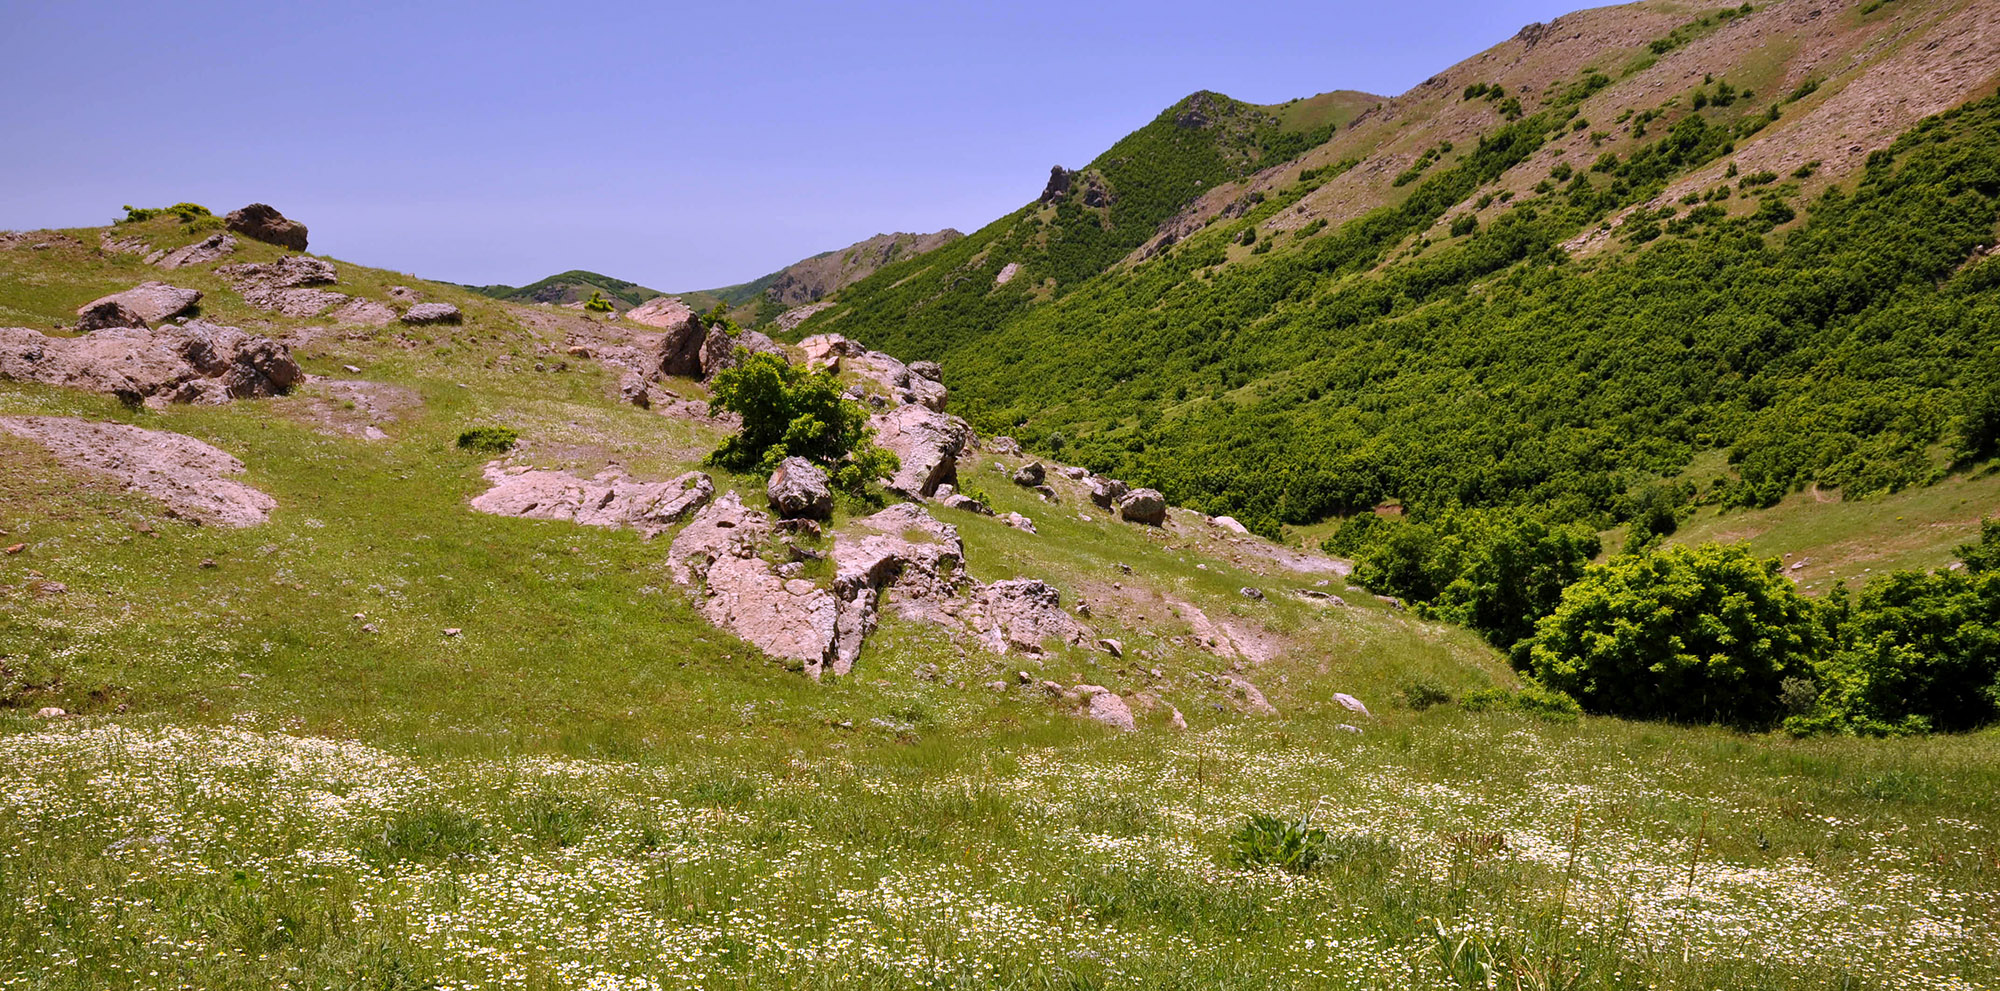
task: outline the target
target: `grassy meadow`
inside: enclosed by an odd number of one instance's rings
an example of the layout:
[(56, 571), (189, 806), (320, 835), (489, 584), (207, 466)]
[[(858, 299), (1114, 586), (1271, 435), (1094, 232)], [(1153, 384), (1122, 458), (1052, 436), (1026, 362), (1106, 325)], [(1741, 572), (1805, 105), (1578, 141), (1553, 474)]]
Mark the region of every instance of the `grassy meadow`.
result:
[[(976, 578), (1042, 577), (1090, 608), (1094, 633), (1123, 640), (1123, 658), (1083, 647), (1008, 658), (888, 611), (851, 678), (816, 684), (707, 625), (666, 573), (664, 537), (472, 513), (484, 459), (452, 443), (467, 426), (519, 428), (523, 461), (589, 473), (614, 460), (644, 478), (685, 471), (721, 439), (714, 428), (616, 404), (615, 381), (517, 311), (468, 292), (342, 264), (340, 292), (407, 283), (468, 311), (465, 328), (324, 332), (250, 310), (207, 271), (157, 273), (75, 231), (83, 247), (0, 251), (0, 317), (46, 328), (95, 295), (153, 276), (206, 289), (211, 319), (293, 336), (309, 371), (405, 397), (392, 415), (367, 415), (324, 380), (282, 398), (157, 412), (52, 388), (0, 383), (0, 415), (70, 415), (181, 432), (231, 451), (280, 506), (266, 525), (233, 531), (171, 519), (150, 499), (65, 470), (32, 444), (0, 437), (0, 544), (26, 544), (0, 571), (0, 989), (1329, 988), (1975, 989), (2000, 986), (2000, 733), (1901, 740), (1805, 740), (1589, 717), (1567, 722), (1464, 709), (1443, 699), (1514, 682), (1505, 661), (1471, 634), (1396, 611), (1331, 576), (1289, 572), (1193, 523), (1156, 531), (1113, 522), (1069, 487), (1055, 506), (1006, 480), (1018, 460), (980, 455), (961, 468), (967, 486), (1036, 521), (1037, 535), (954, 512)], [(1306, 874), (1232, 863), (1230, 838), (1254, 812), (1301, 818), (1327, 831), (1326, 855)], [(1077, 718), (1022, 676), (1158, 698), (1129, 735)], [(1700, 526), (1889, 529), (1841, 505), (1789, 504)], [(1220, 658), (1191, 634), (1193, 612), (1270, 648), (1264, 661)], [(1255, 717), (1213, 677), (1240, 665), (1281, 713)], [(1936, 487), (1939, 520), (1990, 489)], [(756, 499), (756, 480), (717, 474), (717, 484)], [(1358, 695), (1373, 715), (1342, 709), (1333, 693)], [(1338, 592), (1345, 608), (1291, 593)]]

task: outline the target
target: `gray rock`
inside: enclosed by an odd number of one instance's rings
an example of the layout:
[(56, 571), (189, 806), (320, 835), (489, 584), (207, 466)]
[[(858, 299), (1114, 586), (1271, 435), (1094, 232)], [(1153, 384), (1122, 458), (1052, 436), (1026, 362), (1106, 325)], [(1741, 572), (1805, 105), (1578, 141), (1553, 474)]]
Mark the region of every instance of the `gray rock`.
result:
[(147, 260), (157, 267), (169, 270), (214, 262), (234, 252), (237, 246), (236, 239), (226, 233), (218, 232), (200, 241), (172, 251), (149, 256)]
[(825, 472), (811, 462), (799, 457), (788, 457), (781, 462), (767, 483), (767, 496), (772, 507), (782, 518), (830, 519), (833, 507), (833, 496)]
[(930, 498), (942, 484), (956, 484), (958, 459), (969, 448), (972, 432), (965, 420), (916, 404), (906, 404), (871, 417), (869, 424), (876, 432), (876, 443), (897, 456), (900, 466), (886, 487), (908, 498)]
[(935, 361), (920, 360), (908, 364), (908, 369), (912, 374), (934, 382), (942, 383), (942, 373), (941, 366)]
[(415, 304), (404, 313), (401, 319), (405, 324), (420, 325), (446, 323), (460, 323), (463, 316), (455, 305), (431, 302)]
[(1033, 487), (1043, 485), (1046, 475), (1044, 466), (1038, 461), (1024, 465), (1013, 473), (1012, 479), (1015, 484), (1027, 487)]
[(1164, 497), (1156, 489), (1142, 488), (1128, 492), (1117, 501), (1118, 514), (1126, 521), (1151, 525), (1161, 525), (1166, 521), (1167, 509)]
[(484, 474), (492, 488), (470, 501), (474, 511), (531, 519), (562, 520), (592, 526), (635, 529), (649, 539), (708, 503), (715, 492), (709, 476), (693, 471), (663, 482), (648, 482), (632, 479), (614, 466), (588, 480), (564, 471), (540, 471), (507, 466), (498, 461), (488, 464)]
[(1003, 436), (996, 436), (988, 439), (984, 444), (984, 449), (994, 454), (1019, 456), (1022, 452), (1020, 445), (1014, 438)]
[(999, 517), (1001, 521), (1010, 527), (1021, 530), (1030, 534), (1036, 534), (1037, 531), (1032, 520), (1020, 514), (1010, 512)]
[(196, 321), (152, 329), (109, 328), (76, 338), (52, 338), (28, 328), (0, 328), (0, 379), (43, 383), (108, 394), (134, 405), (147, 400), (214, 404), (240, 398), (281, 394), (304, 377), (285, 345), (232, 328)]
[(281, 246), (296, 251), (306, 251), (309, 232), (304, 224), (286, 218), (273, 207), (260, 203), (254, 203), (229, 213), (224, 220), (228, 229), (256, 240)]
[(1120, 732), (1132, 732), (1136, 730), (1136, 723), (1130, 708), (1123, 698), (1101, 686), (1079, 685), (1073, 690), (1085, 699), (1085, 714), (1091, 719)]
[(1239, 589), (1239, 594), (1246, 598), (1257, 601), (1261, 601), (1265, 599), (1265, 594), (1258, 588), (1245, 586)]
[[(128, 290), (94, 300), (78, 310), (78, 330), (91, 330), (114, 326), (139, 327), (154, 325), (186, 312), (200, 300), (203, 294), (198, 290), (181, 288), (157, 281), (148, 281)], [(119, 311), (137, 319), (137, 323), (97, 323), (93, 326), (85, 325), (108, 318), (117, 319)]]
[(144, 329), (149, 326), (147, 321), (123, 301), (113, 298), (107, 298), (86, 305), (78, 310), (78, 321), (75, 327), (77, 332), (84, 333), (111, 328), (133, 328)]
[(1114, 509), (1118, 501), (1124, 498), (1129, 490), (1124, 482), (1100, 476), (1092, 479), (1090, 497), (1093, 503), (1106, 510)]
[(1366, 716), (1372, 716), (1370, 710), (1357, 698), (1349, 694), (1336, 692), (1332, 697), (1335, 702), (1350, 711)]

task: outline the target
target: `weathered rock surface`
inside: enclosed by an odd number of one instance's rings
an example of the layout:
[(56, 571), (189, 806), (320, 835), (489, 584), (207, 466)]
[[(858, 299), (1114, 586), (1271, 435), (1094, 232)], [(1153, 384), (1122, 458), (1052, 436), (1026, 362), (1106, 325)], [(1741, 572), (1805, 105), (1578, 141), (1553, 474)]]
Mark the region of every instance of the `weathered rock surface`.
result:
[(661, 328), (681, 327), (696, 316), (694, 310), (685, 304), (677, 297), (661, 296), (647, 300), (623, 314), (624, 319), (646, 326)]
[(488, 464), (484, 473), (492, 488), (470, 501), (473, 509), (485, 513), (523, 518), (570, 521), (584, 525), (636, 529), (650, 539), (709, 502), (715, 489), (708, 475), (693, 471), (664, 482), (647, 482), (634, 479), (615, 467), (586, 479), (564, 471), (537, 470), (496, 461)]
[(311, 287), (333, 284), (337, 281), (337, 269), (325, 260), (299, 255), (290, 255), (270, 263), (239, 263), (218, 268), (216, 272), (228, 278), (246, 302), (259, 308), (294, 317), (309, 317), (347, 302), (348, 296)]
[(964, 420), (917, 404), (900, 406), (870, 418), (869, 424), (876, 432), (875, 443), (897, 456), (900, 466), (887, 485), (890, 490), (907, 497), (920, 499), (932, 496), (942, 484), (957, 484), (957, 460), (969, 449), (972, 436), (971, 428)]
[(401, 321), (406, 324), (421, 325), (448, 323), (455, 324), (461, 322), (462, 314), (456, 306), (444, 303), (428, 302), (415, 304), (402, 315)]
[(1046, 477), (1045, 467), (1038, 461), (1028, 463), (1015, 471), (1012, 476), (1014, 484), (1026, 487), (1035, 487), (1044, 484)]
[(995, 652), (1003, 655), (1015, 651), (1037, 655), (1043, 652), (1045, 643), (1051, 640), (1070, 645), (1079, 645), (1088, 641), (1088, 631), (1073, 617), (1062, 610), (1059, 591), (1045, 582), (1034, 579), (1015, 579), (996, 582), (978, 591), (974, 597), (979, 610), (972, 619), (984, 642)]
[(355, 296), (329, 314), (327, 318), (336, 323), (361, 326), (383, 327), (397, 320), (399, 316), (393, 308), (383, 303)]
[(303, 379), (303, 373), (285, 345), (235, 329), (193, 320), (185, 324), (151, 329), (111, 328), (78, 338), (54, 338), (28, 328), (0, 328), (0, 379), (37, 382), (114, 395), (131, 405), (150, 399), (167, 402), (223, 403), (232, 399), (281, 394)]
[(265, 522), (277, 502), (266, 494), (226, 476), (242, 474), (245, 465), (228, 453), (184, 435), (116, 424), (57, 417), (0, 417), (0, 431), (38, 442), (67, 467), (112, 478), (133, 490), (162, 501), (170, 516), (225, 526), (248, 526)]
[(1113, 510), (1129, 491), (1125, 483), (1119, 480), (1098, 476), (1090, 480), (1091, 487), (1090, 498), (1097, 505), (1106, 510)]
[[(802, 578), (783, 578), (759, 554), (773, 531), (769, 515), (743, 505), (733, 492), (705, 506), (674, 539), (669, 552), (669, 567), (676, 583), (699, 590), (701, 612), (711, 624), (731, 632), (771, 656), (800, 662), (814, 678), (835, 658), (841, 605), (833, 592)], [(858, 654), (859, 638), (855, 636), (854, 651)]]
[(309, 232), (304, 224), (285, 218), (276, 208), (260, 203), (253, 203), (228, 214), (224, 220), (228, 229), (256, 240), (281, 246), (296, 251), (306, 251)]
[(784, 348), (762, 333), (751, 330), (742, 330), (732, 334), (719, 325), (709, 330), (703, 340), (699, 352), (700, 377), (706, 379), (727, 368), (734, 367), (738, 362), (738, 352), (774, 354), (782, 358), (787, 356)]
[(1030, 534), (1034, 534), (1038, 532), (1031, 518), (1018, 513), (1010, 512), (999, 517), (1002, 522), (1012, 528), (1018, 529)]
[(1233, 674), (1218, 675), (1218, 682), (1242, 709), (1252, 715), (1267, 716), (1276, 716), (1280, 713), (1268, 700), (1258, 687), (1246, 679)]
[(212, 263), (234, 252), (237, 246), (236, 239), (226, 233), (218, 232), (202, 240), (168, 252), (152, 252), (146, 260), (157, 267), (169, 270)]
[(857, 343), (839, 334), (822, 334), (805, 338), (800, 344), (805, 356), (805, 362), (808, 367), (839, 371), (841, 359), (849, 357), (858, 357), (866, 353), (866, 349)]
[(779, 464), (767, 483), (767, 497), (772, 507), (781, 517), (794, 518), (829, 519), (833, 508), (833, 496), (826, 473), (811, 462), (799, 457), (788, 457)]
[(1101, 686), (1089, 685), (1079, 685), (1073, 690), (1085, 699), (1085, 713), (1090, 719), (1122, 732), (1132, 732), (1136, 730), (1136, 722), (1129, 706), (1122, 697)]
[(1014, 438), (1003, 436), (995, 436), (986, 440), (983, 445), (984, 449), (994, 454), (1018, 456), (1023, 453), (1019, 444)]
[[(129, 290), (105, 296), (86, 304), (77, 311), (79, 319), (77, 330), (86, 331), (118, 326), (143, 327), (154, 325), (188, 311), (201, 299), (202, 293), (198, 290), (175, 287), (163, 282), (147, 281)], [(125, 318), (120, 314), (127, 314), (140, 322), (134, 323), (106, 322)]]
[(1141, 488), (1129, 492), (1117, 501), (1118, 513), (1125, 521), (1151, 525), (1160, 525), (1166, 521), (1167, 507), (1163, 495), (1156, 490), (1148, 488)]

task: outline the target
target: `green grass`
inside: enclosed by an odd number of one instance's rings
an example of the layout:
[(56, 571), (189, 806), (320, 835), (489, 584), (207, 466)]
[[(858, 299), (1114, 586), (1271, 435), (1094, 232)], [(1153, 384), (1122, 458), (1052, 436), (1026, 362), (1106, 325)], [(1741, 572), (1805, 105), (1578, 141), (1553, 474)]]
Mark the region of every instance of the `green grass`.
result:
[[(0, 541), (28, 545), (0, 568), (0, 988), (876, 988), (1451, 988), (1478, 966), (1571, 988), (1979, 987), (1998, 983), (2000, 734), (1892, 741), (1786, 739), (1585, 717), (1571, 723), (1397, 701), (1416, 679), (1455, 695), (1517, 684), (1503, 661), (1470, 634), (1394, 611), (1330, 578), (1346, 609), (1290, 595), (1323, 579), (1284, 572), (1194, 526), (1154, 529), (1115, 523), (1066, 481), (1055, 506), (1007, 479), (1020, 459), (971, 458), (960, 480), (1037, 523), (1033, 536), (985, 517), (936, 510), (961, 531), (976, 578), (1040, 577), (1089, 607), (1095, 632), (1124, 640), (1124, 657), (1082, 647), (1007, 657), (887, 610), (852, 677), (815, 684), (705, 624), (665, 573), (665, 538), (470, 512), (486, 456), (456, 446), (462, 430), (501, 422), (520, 431), (517, 458), (590, 474), (613, 459), (644, 478), (683, 472), (722, 439), (713, 429), (616, 404), (608, 376), (515, 321), (503, 305), (430, 283), (423, 290), (468, 309), (464, 327), (323, 337), (302, 349), (315, 373), (394, 384), (422, 398), (371, 442), (337, 432), (323, 385), (280, 399), (152, 412), (57, 389), (0, 384), (0, 414), (68, 414), (181, 432), (230, 450), (279, 505), (267, 525), (234, 531), (170, 520), (151, 500), (66, 471), (28, 443), (0, 439)], [(150, 273), (119, 258), (0, 251), (0, 307), (46, 319)], [(1327, 845), (1305, 874), (1230, 866), (1230, 838), (1255, 814), (1307, 814)], [(1278, 646), (1273, 659), (1243, 666), (1282, 716), (1245, 717), (1211, 678), (1232, 664), (1192, 638), (1190, 612)], [(1016, 673), (1160, 698), (1127, 737), (1078, 718), (1018, 680)], [(167, 277), (213, 290), (215, 317), (253, 327), (264, 320), (203, 271)], [(408, 280), (342, 264), (354, 287)], [(1838, 524), (1855, 539), (1883, 521), (1859, 514)], [(1360, 695), (1373, 719), (1339, 708), (1332, 693)], [(1972, 479), (1958, 497), (1989, 502), (1991, 479)], [(716, 476), (754, 503), (757, 479)], [(51, 723), (31, 714), (50, 704), (82, 716)], [(1165, 704), (1181, 710), (1191, 730), (1170, 731)], [(870, 507), (843, 500), (836, 526)]]

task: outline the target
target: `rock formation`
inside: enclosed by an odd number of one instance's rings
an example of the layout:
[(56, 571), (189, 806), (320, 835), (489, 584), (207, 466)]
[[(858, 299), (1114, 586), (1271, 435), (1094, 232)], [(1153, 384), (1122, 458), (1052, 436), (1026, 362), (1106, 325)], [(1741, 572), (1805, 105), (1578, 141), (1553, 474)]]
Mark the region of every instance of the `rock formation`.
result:
[(128, 290), (98, 298), (78, 309), (78, 331), (89, 331), (112, 327), (149, 327), (184, 313), (196, 305), (203, 295), (199, 290), (179, 288), (157, 281), (148, 281)]
[(100, 423), (60, 417), (0, 417), (0, 431), (39, 443), (67, 467), (116, 479), (132, 490), (161, 500), (170, 516), (225, 526), (249, 526), (265, 522), (277, 502), (266, 494), (226, 476), (242, 474), (245, 465), (226, 452), (183, 435), (111, 423)]
[(289, 255), (270, 263), (240, 263), (220, 267), (215, 271), (230, 280), (244, 300), (251, 305), (287, 316), (308, 317), (348, 302), (348, 296), (311, 287), (333, 284), (337, 281), (337, 271), (331, 263), (304, 255)]
[(194, 320), (184, 324), (153, 329), (119, 328), (101, 330), (80, 338), (55, 338), (27, 328), (0, 328), (0, 379), (37, 382), (114, 395), (130, 405), (146, 401), (216, 404), (234, 399), (281, 394), (303, 379), (303, 373), (285, 345), (232, 328)]
[(825, 472), (811, 462), (799, 457), (788, 457), (779, 464), (767, 482), (767, 497), (773, 509), (786, 518), (828, 519), (833, 510), (833, 496)]
[(308, 231), (305, 225), (286, 218), (273, 207), (260, 203), (252, 203), (227, 215), (225, 222), (228, 229), (256, 240), (303, 252), (307, 249)]
[(462, 314), (455, 305), (433, 302), (415, 304), (400, 317), (403, 323), (414, 325), (422, 325), (446, 323), (455, 324), (462, 322)]
[(715, 488), (707, 475), (692, 471), (662, 483), (635, 480), (614, 466), (587, 480), (565, 471), (537, 470), (496, 461), (488, 464), (484, 473), (492, 488), (471, 500), (472, 508), (483, 513), (534, 519), (564, 520), (592, 526), (633, 528), (650, 539), (710, 501)]
[(875, 443), (898, 456), (899, 468), (886, 485), (890, 490), (906, 497), (921, 499), (931, 497), (940, 485), (957, 483), (957, 461), (969, 448), (972, 436), (971, 428), (963, 419), (910, 403), (870, 417), (869, 425), (876, 433)]

